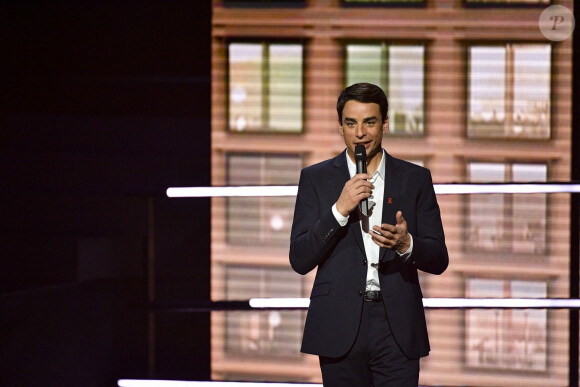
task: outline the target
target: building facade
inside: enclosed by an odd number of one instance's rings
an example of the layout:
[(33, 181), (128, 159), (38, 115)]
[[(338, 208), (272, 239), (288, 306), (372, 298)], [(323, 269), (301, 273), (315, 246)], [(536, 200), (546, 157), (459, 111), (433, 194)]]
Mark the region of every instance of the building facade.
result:
[[(382, 86), (389, 98), (389, 131), (382, 144), (391, 155), (429, 167), (435, 183), (470, 182), (476, 183), (569, 181), (571, 172), (572, 40), (552, 41), (543, 36), (538, 24), (541, 12), (551, 3), (521, 0), (483, 0), (365, 1), (361, 0), (255, 1), (214, 0), (212, 23), (212, 185), (296, 185), (302, 168), (342, 153), (344, 144), (338, 130), (336, 99), (344, 86), (365, 80)], [(485, 195), (439, 195), (451, 266), (442, 276), (420, 275), (425, 297), (567, 298), (569, 293), (569, 222), (570, 198), (568, 194), (493, 194)], [(420, 384), (557, 386), (568, 383), (568, 313), (564, 310), (470, 310), (426, 310), (432, 351), (422, 362)], [(290, 269), (288, 259), (289, 236), (294, 206), (294, 197), (212, 198), (212, 300), (244, 300), (254, 297), (308, 297), (314, 273), (301, 277)], [(321, 382), (317, 357), (299, 353), (305, 311), (233, 311), (212, 313), (212, 377), (217, 380), (249, 380)], [(573, 11), (572, 0), (557, 2)]]

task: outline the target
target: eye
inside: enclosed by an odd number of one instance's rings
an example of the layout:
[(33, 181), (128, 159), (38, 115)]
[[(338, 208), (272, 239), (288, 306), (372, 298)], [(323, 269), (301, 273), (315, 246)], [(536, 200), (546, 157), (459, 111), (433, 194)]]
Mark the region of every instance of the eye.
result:
[(374, 121), (367, 121), (366, 124), (368, 126), (374, 126), (376, 123), (376, 121), (372, 120)]

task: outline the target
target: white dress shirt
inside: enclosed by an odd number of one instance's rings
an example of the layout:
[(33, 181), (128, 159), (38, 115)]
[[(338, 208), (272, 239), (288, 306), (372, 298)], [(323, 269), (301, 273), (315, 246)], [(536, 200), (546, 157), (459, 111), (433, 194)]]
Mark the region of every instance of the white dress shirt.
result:
[[(368, 200), (369, 216), (364, 216), (360, 211), (360, 207), (357, 207), (363, 239), (367, 261), (367, 268), (366, 291), (375, 291), (380, 290), (380, 285), (378, 272), (380, 247), (373, 241), (370, 233), (372, 233), (372, 227), (376, 225), (380, 227), (382, 219), (385, 180), (385, 156), (383, 149), (379, 166), (369, 181), (375, 186)], [(336, 202), (331, 209), (334, 215), (341, 226), (345, 226), (348, 221), (348, 216), (345, 217), (336, 210)], [(345, 151), (350, 178), (356, 174), (356, 166)], [(411, 241), (409, 249), (404, 254), (399, 254), (405, 262), (412, 253), (413, 243), (412, 236), (409, 234)]]

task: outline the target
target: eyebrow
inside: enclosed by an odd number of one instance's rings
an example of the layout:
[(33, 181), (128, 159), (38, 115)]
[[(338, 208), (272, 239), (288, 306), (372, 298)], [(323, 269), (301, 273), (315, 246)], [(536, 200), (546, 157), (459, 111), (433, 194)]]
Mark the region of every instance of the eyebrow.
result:
[[(366, 122), (374, 120), (378, 120), (379, 119), (375, 116), (370, 116), (372, 117), (367, 117), (363, 119), (363, 122)], [(347, 121), (353, 122), (357, 122), (357, 120), (353, 118), (347, 117), (344, 118), (345, 123)]]

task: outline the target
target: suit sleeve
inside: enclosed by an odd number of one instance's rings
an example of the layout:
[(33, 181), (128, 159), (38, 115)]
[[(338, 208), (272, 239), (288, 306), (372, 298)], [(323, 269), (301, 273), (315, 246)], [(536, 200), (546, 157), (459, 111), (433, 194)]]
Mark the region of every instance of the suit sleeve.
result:
[(412, 253), (407, 262), (412, 264), (420, 270), (433, 274), (442, 274), (446, 269), (449, 262), (448, 251), (445, 242), (445, 238), (439, 208), (434, 190), (430, 172), (426, 170), (427, 176), (421, 179), (422, 183), (416, 200), (417, 216), (417, 229), (413, 237), (414, 244)]
[(321, 200), (310, 176), (303, 170), (300, 177), (292, 227), (289, 256), (292, 269), (303, 276), (325, 261), (336, 246), (342, 228), (332, 213), (332, 203)]

